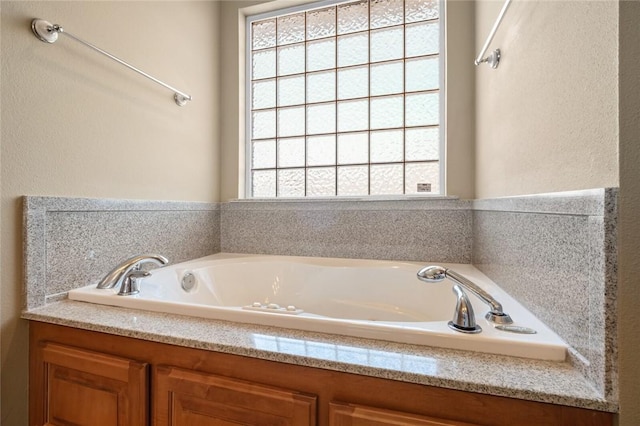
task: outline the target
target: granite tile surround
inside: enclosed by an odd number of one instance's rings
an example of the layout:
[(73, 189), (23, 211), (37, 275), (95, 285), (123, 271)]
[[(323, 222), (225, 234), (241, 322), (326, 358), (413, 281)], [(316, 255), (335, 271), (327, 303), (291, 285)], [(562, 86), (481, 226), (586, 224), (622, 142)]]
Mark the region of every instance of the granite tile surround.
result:
[(23, 200), (24, 207), (25, 275), (25, 309), (31, 309), (62, 298), (68, 290), (95, 283), (117, 264), (126, 258), (146, 252), (162, 253), (173, 263), (204, 256), (220, 251), (219, 240), (219, 205), (215, 203), (148, 201), (69, 198), (25, 196)]
[(556, 194), (469, 201), (446, 198), (439, 199), (324, 201), (236, 201), (223, 204), (57, 198), (49, 197), (25, 197), (25, 296), (27, 313), (38, 307), (63, 298), (67, 290), (95, 282), (122, 259), (142, 252), (157, 251), (168, 256), (172, 263), (220, 252), (252, 253), (404, 260), (456, 263), (471, 263), (522, 303), (570, 344), (573, 363), (609, 405), (617, 402), (616, 335), (616, 189), (609, 188)]
[(513, 296), (572, 346), (571, 357), (598, 391), (610, 400), (617, 401), (616, 334), (616, 305), (617, 269), (616, 250), (617, 188), (607, 188), (548, 195), (503, 198), (474, 201), (473, 244), (473, 264), (490, 278)]
[(221, 208), (221, 248), (222, 252), (375, 259), (461, 263), (471, 263), (471, 244), (472, 214), (469, 201), (462, 201), (454, 198), (385, 201), (381, 200), (333, 201), (238, 201), (223, 204)]

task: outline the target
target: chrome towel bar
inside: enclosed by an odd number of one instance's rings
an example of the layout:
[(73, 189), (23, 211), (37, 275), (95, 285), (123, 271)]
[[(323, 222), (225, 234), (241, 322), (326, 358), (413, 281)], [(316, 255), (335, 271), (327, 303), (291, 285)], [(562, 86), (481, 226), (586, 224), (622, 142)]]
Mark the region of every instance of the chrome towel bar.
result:
[(490, 54), (486, 57), (483, 57), (487, 50), (496, 33), (499, 26), (512, 0), (505, 0), (501, 10), (483, 46), (481, 51), (478, 55), (474, 62), (476, 66), (480, 65), (481, 63), (486, 62), (494, 69), (498, 67), (501, 55), (500, 49), (496, 49)]
[(186, 102), (192, 100), (191, 96), (169, 85), (146, 73), (98, 47), (79, 38), (68, 32), (64, 31), (60, 25), (56, 24), (52, 24), (45, 20), (36, 18), (32, 20), (31, 27), (33, 32), (37, 38), (44, 42), (53, 43), (58, 39), (58, 34), (63, 34), (98, 52), (136, 72), (164, 87), (174, 92), (174, 99), (177, 105), (184, 106)]

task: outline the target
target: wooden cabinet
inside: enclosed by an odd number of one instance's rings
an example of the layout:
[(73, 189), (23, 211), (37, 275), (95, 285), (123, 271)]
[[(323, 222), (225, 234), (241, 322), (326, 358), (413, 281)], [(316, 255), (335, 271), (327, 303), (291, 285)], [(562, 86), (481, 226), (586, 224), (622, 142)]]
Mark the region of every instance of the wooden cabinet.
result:
[(99, 426), (144, 425), (148, 423), (148, 412), (147, 391), (148, 385), (147, 364), (115, 356), (108, 355), (47, 342), (40, 344), (31, 349), (35, 362), (31, 364), (32, 383), (36, 382), (41, 387), (39, 399), (32, 401), (31, 424), (38, 425), (86, 425)]
[(479, 425), (442, 419), (438, 419), (409, 413), (351, 404), (335, 402), (329, 403), (329, 426), (433, 426), (477, 426)]
[(316, 397), (296, 392), (225, 377), (167, 366), (160, 366), (154, 370), (153, 409), (154, 426), (198, 426), (221, 425), (271, 425), (312, 426), (316, 424)]
[(236, 425), (265, 426), (287, 425), (352, 426), (385, 426), (389, 425), (470, 426), (609, 426), (613, 424), (613, 414), (591, 410), (455, 390), (265, 360), (255, 358), (170, 345), (37, 322), (30, 322), (30, 425), (131, 426), (188, 426)]

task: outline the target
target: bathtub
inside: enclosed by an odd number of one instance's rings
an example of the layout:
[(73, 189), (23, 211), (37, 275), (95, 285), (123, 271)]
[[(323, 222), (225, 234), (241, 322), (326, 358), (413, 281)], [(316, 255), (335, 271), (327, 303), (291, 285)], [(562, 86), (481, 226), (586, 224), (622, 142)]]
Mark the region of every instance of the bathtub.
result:
[(429, 346), (557, 361), (564, 361), (567, 350), (567, 344), (532, 314), (475, 268), (466, 264), (440, 264), (463, 275), (494, 296), (511, 316), (515, 325), (535, 330), (536, 334), (520, 334), (498, 330), (483, 318), (489, 307), (471, 293), (467, 292), (474, 308), (477, 322), (484, 329), (480, 334), (468, 335), (451, 330), (446, 324), (453, 316), (456, 301), (450, 280), (432, 284), (419, 281), (415, 274), (426, 263), (219, 253), (214, 255), (153, 270), (140, 284), (140, 293), (132, 296), (117, 296), (117, 289), (98, 289), (93, 285), (69, 291), (69, 299), (106, 305), (301, 330)]

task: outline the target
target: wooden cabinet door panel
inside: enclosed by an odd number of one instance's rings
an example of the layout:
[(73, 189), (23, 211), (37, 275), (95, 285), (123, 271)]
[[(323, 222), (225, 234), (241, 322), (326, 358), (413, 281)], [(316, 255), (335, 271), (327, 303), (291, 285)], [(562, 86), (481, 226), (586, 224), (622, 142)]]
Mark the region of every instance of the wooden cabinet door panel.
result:
[(230, 378), (167, 366), (159, 366), (154, 370), (153, 417), (155, 426), (212, 426), (235, 425), (310, 426), (315, 425), (316, 413), (316, 397), (297, 392)]
[(47, 342), (40, 345), (37, 350), (39, 367), (31, 374), (39, 374), (36, 380), (42, 383), (36, 398), (38, 402), (36, 411), (31, 414), (31, 425), (42, 425), (117, 426), (141, 426), (148, 424), (147, 371), (147, 364), (112, 356)]
[(432, 418), (414, 414), (359, 405), (331, 402), (329, 405), (329, 426), (475, 426), (471, 424), (442, 419)]

